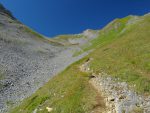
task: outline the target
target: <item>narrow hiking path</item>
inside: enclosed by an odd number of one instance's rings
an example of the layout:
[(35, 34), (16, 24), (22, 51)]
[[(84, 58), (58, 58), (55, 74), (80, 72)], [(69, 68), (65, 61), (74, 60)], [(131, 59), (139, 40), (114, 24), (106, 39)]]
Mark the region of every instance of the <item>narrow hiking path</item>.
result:
[(118, 78), (114, 78), (107, 74), (102, 72), (103, 73), (96, 74), (89, 68), (89, 64), (91, 60), (94, 60), (91, 58), (89, 58), (85, 63), (80, 66), (80, 69), (82, 72), (91, 73), (90, 79), (89, 82), (98, 93), (101, 98), (102, 96), (101, 101), (105, 102), (102, 104), (107, 107), (105, 109), (105, 110), (100, 108), (100, 107), (93, 111), (93, 113), (150, 113), (150, 96), (139, 95), (133, 90), (132, 90), (134, 86), (133, 87), (129, 86), (126, 82), (120, 82)]
[[(91, 81), (90, 79), (89, 83), (91, 86), (95, 91), (97, 95), (96, 96), (95, 101), (96, 99), (96, 104), (94, 106), (92, 111), (90, 112), (93, 113), (109, 113), (107, 112), (108, 110), (106, 108), (106, 107), (105, 103), (104, 98), (101, 94), (102, 93), (98, 90), (97, 89)], [(90, 58), (86, 60), (85, 63), (80, 66), (80, 71), (82, 72), (86, 72), (87, 73), (91, 72), (91, 71), (88, 65), (89, 65), (89, 64), (92, 59), (90, 59)], [(96, 76), (92, 75), (91, 74), (90, 78), (94, 78)]]

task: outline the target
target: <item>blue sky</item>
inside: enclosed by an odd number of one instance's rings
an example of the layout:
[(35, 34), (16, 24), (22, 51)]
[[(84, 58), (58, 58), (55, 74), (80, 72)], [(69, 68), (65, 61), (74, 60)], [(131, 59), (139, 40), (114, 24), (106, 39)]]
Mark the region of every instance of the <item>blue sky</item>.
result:
[(119, 18), (124, 17), (131, 14), (134, 15), (142, 15), (146, 13), (150, 12), (150, 0), (0, 0), (0, 4), (1, 2), (5, 7), (11, 11), (16, 18), (26, 25), (30, 27), (40, 33), (47, 36), (52, 37), (56, 35), (63, 34), (70, 34), (79, 33), (86, 29), (99, 29), (106, 25), (109, 22), (116, 18)]

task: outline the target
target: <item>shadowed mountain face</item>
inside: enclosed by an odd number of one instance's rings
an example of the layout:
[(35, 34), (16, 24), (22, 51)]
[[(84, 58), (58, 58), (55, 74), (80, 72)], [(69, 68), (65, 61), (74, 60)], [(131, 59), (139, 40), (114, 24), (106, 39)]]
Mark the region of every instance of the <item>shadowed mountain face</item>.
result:
[(30, 95), (34, 92), (46, 82), (51, 78), (51, 76), (61, 71), (65, 68), (70, 64), (83, 57), (85, 55), (81, 55), (77, 57), (72, 57), (73, 53), (73, 51), (77, 48), (72, 46), (67, 47), (59, 43), (59, 40), (55, 41), (55, 40), (43, 38), (41, 35), (31, 30), (24, 25), (17, 21), (8, 10), (6, 10), (1, 4), (0, 6), (0, 112), (5, 112), (9, 106), (17, 103)]

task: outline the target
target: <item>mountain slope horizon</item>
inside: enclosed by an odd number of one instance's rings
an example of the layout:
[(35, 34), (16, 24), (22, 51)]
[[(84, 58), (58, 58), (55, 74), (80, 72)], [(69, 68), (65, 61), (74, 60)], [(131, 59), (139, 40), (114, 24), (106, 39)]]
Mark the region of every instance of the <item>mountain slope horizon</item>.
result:
[(73, 57), (73, 51), (77, 50), (76, 49), (76, 48), (70, 46), (70, 47), (65, 46), (58, 41), (52, 40), (54, 39), (49, 39), (34, 31), (29, 28), (21, 23), (16, 18), (12, 16), (11, 12), (7, 10), (2, 6), (0, 6), (0, 112), (4, 112), (6, 110), (7, 112), (7, 108), (9, 105), (9, 103), (13, 103), (15, 105), (21, 101), (19, 100), (21, 100), (29, 96), (33, 93), (44, 84), (54, 75), (66, 68), (69, 65), (75, 61), (83, 57), (85, 54), (82, 55), (77, 57)]
[[(2, 6), (0, 6), (0, 112), (5, 113), (5, 112), (16, 113), (39, 113), (43, 112), (64, 113), (91, 113), (89, 112), (98, 113), (100, 112), (105, 113), (120, 113), (124, 112), (131, 113), (149, 113), (150, 109), (149, 105), (150, 83), (150, 48), (150, 33), (148, 29), (150, 28), (150, 14), (146, 14), (142, 16), (129, 15), (123, 18), (118, 18), (109, 23), (103, 28), (99, 30), (94, 30), (90, 29), (83, 31), (83, 33), (76, 34), (60, 35), (50, 39), (32, 30), (18, 21), (15, 17), (12, 16), (11, 12), (6, 9)], [(102, 90), (101, 86), (107, 88)], [(123, 87), (116, 87), (121, 86)]]
[[(12, 113), (19, 112), (17, 111), (22, 110), (28, 113), (29, 112), (35, 111), (39, 113), (42, 112), (47, 112), (49, 107), (54, 113), (59, 113), (64, 112), (69, 113), (70, 111), (74, 113), (88, 113), (92, 112), (97, 113), (97, 112), (108, 113), (120, 113), (124, 112), (139, 113), (149, 113), (149, 95), (150, 89), (149, 66), (150, 54), (149, 47), (150, 49), (149, 31), (148, 31), (150, 23), (149, 24), (150, 14), (146, 14), (143, 16), (133, 16), (131, 15), (121, 19), (116, 19), (97, 32), (97, 37), (82, 45), (79, 45), (81, 49), (75, 52), (75, 56), (77, 56), (84, 52), (92, 50), (89, 54), (82, 59), (74, 63), (67, 68), (61, 73), (54, 77), (35, 93), (30, 97), (25, 99), (21, 105), (12, 110)], [(68, 40), (73, 37), (63, 36), (58, 37), (60, 38), (64, 38)], [(102, 89), (101, 85), (106, 88), (107, 89)]]

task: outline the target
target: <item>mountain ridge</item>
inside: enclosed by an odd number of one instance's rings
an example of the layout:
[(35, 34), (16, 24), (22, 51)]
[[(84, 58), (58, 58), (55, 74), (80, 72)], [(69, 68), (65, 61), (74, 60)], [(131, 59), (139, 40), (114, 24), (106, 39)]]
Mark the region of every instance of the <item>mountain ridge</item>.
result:
[[(86, 30), (79, 34), (67, 35), (60, 35), (50, 39), (32, 30), (19, 22), (13, 17), (11, 13), (2, 6), (0, 6), (0, 30), (0, 112), (25, 113), (37, 112), (35, 113), (47, 112), (47, 108), (53, 107), (53, 113), (69, 113), (70, 111), (74, 113), (93, 112), (97, 113), (99, 109), (105, 111), (102, 113), (108, 113), (105, 103), (105, 99), (89, 84), (89, 81), (96, 76), (101, 77), (100, 75), (113, 80), (114, 78), (120, 81), (116, 82), (125, 82), (125, 84), (129, 84), (136, 93), (144, 95), (149, 95), (150, 89), (149, 75), (150, 71), (149, 59), (150, 55), (149, 47), (150, 43), (149, 38), (150, 32), (148, 31), (150, 23), (150, 15), (146, 14), (142, 16), (136, 16), (130, 15), (123, 18), (115, 19), (100, 30)], [(143, 112), (143, 108), (148, 113), (145, 108), (141, 107), (142, 104), (137, 102), (135, 104), (139, 105), (138, 109)], [(87, 72), (82, 72), (80, 69), (81, 66), (85, 66)], [(96, 83), (100, 84), (102, 83), (98, 82)], [(14, 108), (13, 106), (18, 106)]]
[(0, 6), (0, 13), (6, 15), (15, 20), (16, 20), (16, 19), (10, 11), (5, 8), (1, 3)]

